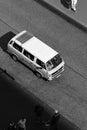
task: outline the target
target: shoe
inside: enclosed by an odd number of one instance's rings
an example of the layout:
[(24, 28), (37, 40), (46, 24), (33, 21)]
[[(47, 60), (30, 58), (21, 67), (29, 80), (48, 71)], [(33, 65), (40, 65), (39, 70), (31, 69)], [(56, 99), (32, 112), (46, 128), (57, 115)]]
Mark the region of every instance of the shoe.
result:
[(76, 12), (76, 8), (71, 8), (72, 11)]

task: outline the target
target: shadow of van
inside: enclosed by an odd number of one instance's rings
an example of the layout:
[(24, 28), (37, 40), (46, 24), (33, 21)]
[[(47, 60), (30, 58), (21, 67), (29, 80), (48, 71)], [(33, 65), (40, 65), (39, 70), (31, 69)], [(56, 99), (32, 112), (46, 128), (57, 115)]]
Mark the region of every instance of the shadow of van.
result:
[(3, 50), (4, 51), (6, 52), (7, 50), (7, 45), (8, 43), (16, 34), (11, 31), (8, 32), (2, 36), (0, 38), (0, 46)]

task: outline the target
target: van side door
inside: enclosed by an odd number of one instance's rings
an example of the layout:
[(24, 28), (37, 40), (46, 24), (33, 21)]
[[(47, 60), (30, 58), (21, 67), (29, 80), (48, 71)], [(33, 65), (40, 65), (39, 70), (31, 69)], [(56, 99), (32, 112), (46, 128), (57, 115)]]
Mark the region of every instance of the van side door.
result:
[(29, 68), (34, 69), (34, 56), (30, 53), (24, 49), (23, 52), (23, 61), (22, 62), (29, 67)]
[(36, 61), (36, 71), (37, 71), (42, 74), (43, 77), (47, 77), (47, 72), (45, 64), (40, 60), (37, 58)]

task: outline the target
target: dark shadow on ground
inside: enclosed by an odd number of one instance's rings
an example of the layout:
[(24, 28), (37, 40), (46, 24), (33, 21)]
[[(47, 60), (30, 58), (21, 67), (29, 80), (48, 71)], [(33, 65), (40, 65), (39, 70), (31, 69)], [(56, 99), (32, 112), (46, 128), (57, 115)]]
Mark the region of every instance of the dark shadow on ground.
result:
[[(10, 122), (13, 121), (16, 123), (17, 123), (20, 118), (21, 120), (21, 117), (25, 117), (27, 119), (26, 126), (27, 130), (82, 130), (74, 124), (62, 115), (59, 113), (55, 113), (55, 110), (51, 109), (52, 108), (44, 103), (46, 102), (44, 102), (38, 98), (33, 94), (30, 91), (26, 90), (24, 92), (24, 87), (19, 84), (14, 80), (10, 79), (6, 73), (5, 74), (1, 68), (0, 73), (0, 103), (1, 101), (0, 110), (0, 130), (7, 130), (6, 128), (8, 127)], [(36, 115), (36, 111), (37, 112), (41, 113), (39, 120), (38, 118), (38, 113)], [(44, 114), (49, 115), (46, 117), (46, 119)], [(39, 112), (36, 108), (36, 105), (38, 109), (39, 107)], [(48, 121), (48, 126), (46, 126), (46, 125)]]
[(5, 74), (6, 75), (13, 80), (15, 80), (14, 77), (9, 74), (6, 70), (0, 67), (0, 74)]
[(3, 50), (4, 51), (6, 52), (7, 48), (7, 45), (8, 43), (11, 39), (12, 38), (16, 35), (12, 32), (10, 31), (8, 32), (2, 36), (0, 38), (0, 46)]

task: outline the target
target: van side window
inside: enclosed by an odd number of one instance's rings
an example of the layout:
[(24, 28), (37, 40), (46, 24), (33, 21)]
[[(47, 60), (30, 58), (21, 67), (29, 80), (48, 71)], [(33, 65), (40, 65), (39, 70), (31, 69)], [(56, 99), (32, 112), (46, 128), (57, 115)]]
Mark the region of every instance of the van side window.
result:
[(17, 44), (14, 42), (13, 47), (19, 51), (22, 52), (22, 47)]
[(25, 52), (23, 52), (25, 56), (32, 60), (33, 61), (34, 60), (34, 56), (25, 50), (23, 51)]
[(12, 44), (13, 42), (14, 41), (10, 41), (9, 44)]
[(45, 65), (41, 60), (37, 59), (36, 61), (38, 65), (39, 65), (43, 68), (46, 69)]

